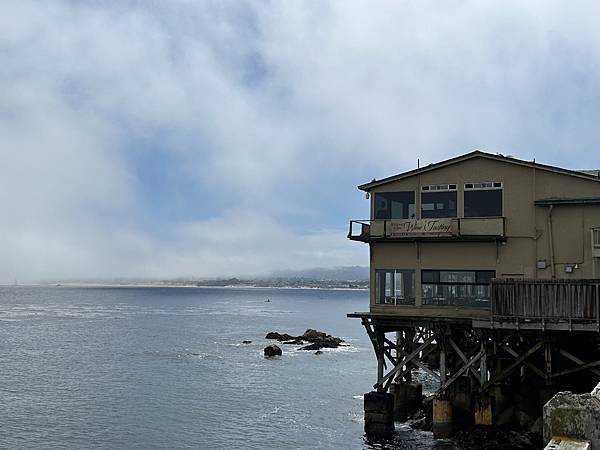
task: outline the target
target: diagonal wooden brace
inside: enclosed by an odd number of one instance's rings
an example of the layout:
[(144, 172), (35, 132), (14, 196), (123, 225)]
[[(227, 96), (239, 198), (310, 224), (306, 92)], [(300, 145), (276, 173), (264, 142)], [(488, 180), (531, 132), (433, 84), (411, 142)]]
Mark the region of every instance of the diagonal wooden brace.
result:
[(428, 346), (435, 338), (432, 336), (426, 340), (409, 355), (401, 361), (392, 369), (384, 376), (378, 380), (376, 386), (381, 387), (386, 381), (392, 377), (398, 372), (402, 370), (402, 367), (413, 361), (414, 358), (418, 356), (420, 352)]

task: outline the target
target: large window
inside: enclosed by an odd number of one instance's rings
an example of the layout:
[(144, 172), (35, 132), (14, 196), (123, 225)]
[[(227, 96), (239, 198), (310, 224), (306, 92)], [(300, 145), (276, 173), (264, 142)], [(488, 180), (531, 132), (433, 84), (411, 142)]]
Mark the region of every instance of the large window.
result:
[(415, 301), (415, 272), (410, 270), (376, 270), (376, 286), (375, 301), (377, 304), (400, 305), (414, 305)]
[(407, 192), (393, 192), (375, 193), (374, 201), (375, 205), (375, 219), (408, 219), (416, 217), (415, 204), (415, 195), (414, 191), (409, 191)]
[(464, 187), (464, 217), (501, 217), (503, 214), (503, 196), (502, 183), (498, 182), (484, 182), (480, 183), (466, 183)]
[(453, 306), (479, 306), (488, 307), (490, 296), (490, 282), (495, 276), (495, 271), (455, 271), (433, 270), (422, 270), (421, 274), (422, 280), (422, 300), (424, 305)]
[(457, 199), (456, 184), (447, 184), (443, 185), (430, 185), (422, 187), (421, 200), (421, 218), (452, 218), (457, 217)]

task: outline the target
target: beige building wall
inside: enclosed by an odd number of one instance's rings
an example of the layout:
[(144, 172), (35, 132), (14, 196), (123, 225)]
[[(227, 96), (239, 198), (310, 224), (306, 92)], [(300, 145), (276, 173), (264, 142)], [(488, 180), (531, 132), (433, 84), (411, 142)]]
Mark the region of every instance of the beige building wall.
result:
[[(477, 157), (371, 188), (371, 218), (374, 218), (374, 193), (382, 192), (414, 191), (417, 215), (420, 219), (420, 200), (421, 186), (432, 184), (457, 184), (457, 214), (459, 218), (464, 217), (463, 193), (465, 183), (476, 182), (502, 182), (506, 239), (495, 242), (370, 242), (371, 274), (371, 308), (374, 313), (401, 309), (406, 314), (413, 308), (404, 306), (375, 305), (375, 269), (407, 269), (415, 271), (416, 307), (421, 306), (421, 285), (420, 269), (472, 270), (496, 270), (496, 277), (552, 278), (552, 254), (554, 254), (554, 270), (556, 278), (591, 278), (599, 276), (600, 264), (595, 264), (592, 257), (592, 247), (591, 228), (600, 227), (600, 205), (546, 206), (534, 206), (536, 200), (552, 198), (600, 197), (600, 182), (580, 177), (563, 174), (529, 166), (490, 159), (483, 157)], [(435, 307), (431, 315), (461, 315), (461, 311), (451, 312), (449, 307)], [(547, 268), (538, 268), (538, 261), (545, 262)], [(567, 266), (573, 267), (571, 274), (564, 271)], [(550, 242), (550, 227), (554, 238)], [(478, 311), (471, 311), (471, 315), (479, 315)]]

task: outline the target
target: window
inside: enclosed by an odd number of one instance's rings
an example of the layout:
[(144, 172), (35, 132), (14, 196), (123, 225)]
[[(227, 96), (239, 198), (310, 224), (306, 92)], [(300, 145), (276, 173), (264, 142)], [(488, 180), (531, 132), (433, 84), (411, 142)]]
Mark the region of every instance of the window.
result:
[(452, 190), (456, 190), (457, 187), (456, 184), (439, 184), (437, 185), (426, 185), (422, 187), (423, 192), (424, 191), (436, 191), (445, 190), (443, 191)]
[(453, 306), (487, 307), (489, 303), (490, 293), (490, 282), (496, 276), (495, 271), (452, 271), (424, 270), (421, 272), (422, 282), (422, 299), (424, 305)]
[(422, 187), (421, 200), (421, 218), (450, 218), (457, 217), (457, 201), (456, 184), (443, 184), (439, 185), (428, 185)]
[(414, 305), (415, 301), (415, 272), (411, 270), (376, 270), (376, 284), (375, 301), (377, 304), (398, 305)]
[(501, 182), (483, 182), (479, 183), (466, 183), (464, 193), (464, 217), (501, 217), (503, 214), (503, 191)]
[(374, 201), (375, 205), (375, 219), (407, 219), (416, 217), (415, 204), (415, 195), (414, 191), (409, 191), (407, 192), (397, 192), (375, 193)]

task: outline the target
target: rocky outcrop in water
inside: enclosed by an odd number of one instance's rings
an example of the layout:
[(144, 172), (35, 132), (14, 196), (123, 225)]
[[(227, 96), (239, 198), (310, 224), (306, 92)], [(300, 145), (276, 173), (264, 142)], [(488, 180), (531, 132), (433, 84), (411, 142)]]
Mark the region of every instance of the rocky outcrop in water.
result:
[(282, 351), (280, 347), (276, 345), (270, 345), (264, 348), (264, 356), (267, 357), (281, 356), (282, 355)]
[(266, 335), (265, 339), (273, 339), (281, 342), (285, 341), (289, 341), (297, 338), (286, 333), (282, 334), (275, 332), (270, 332)]
[(281, 334), (277, 332), (270, 332), (266, 335), (266, 339), (273, 339), (287, 344), (302, 345), (306, 342), (310, 343), (299, 350), (317, 351), (323, 348), (337, 348), (343, 345), (344, 341), (340, 338), (332, 336), (320, 331), (313, 329), (308, 329), (300, 336), (292, 336), (286, 333)]

